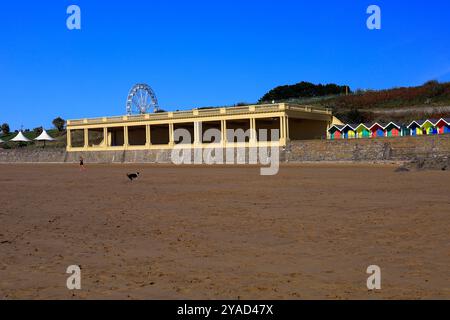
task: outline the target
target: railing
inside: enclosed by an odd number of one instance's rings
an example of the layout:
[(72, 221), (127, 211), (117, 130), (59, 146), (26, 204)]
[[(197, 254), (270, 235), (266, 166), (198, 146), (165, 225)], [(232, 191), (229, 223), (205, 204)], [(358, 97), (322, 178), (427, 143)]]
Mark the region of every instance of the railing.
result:
[(284, 104), (265, 104), (263, 105), (254, 105), (234, 107), (222, 108), (196, 109), (185, 111), (168, 112), (160, 113), (136, 115), (120, 116), (86, 119), (69, 120), (67, 124), (70, 126), (75, 126), (87, 124), (118, 123), (126, 121), (127, 122), (136, 121), (157, 120), (177, 119), (199, 117), (210, 117), (224, 115), (236, 115), (252, 113), (257, 113), (274, 112), (288, 110), (331, 115), (332, 113), (330, 109), (308, 106)]
[(290, 110), (307, 112), (316, 113), (320, 113), (324, 114), (331, 115), (332, 113), (331, 109), (326, 108), (322, 108), (314, 106), (309, 106), (291, 105), (287, 105)]

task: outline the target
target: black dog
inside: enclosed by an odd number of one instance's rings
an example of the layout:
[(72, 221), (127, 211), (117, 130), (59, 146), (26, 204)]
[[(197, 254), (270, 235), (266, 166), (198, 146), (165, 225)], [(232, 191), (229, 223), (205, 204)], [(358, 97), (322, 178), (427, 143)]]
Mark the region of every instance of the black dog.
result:
[(139, 172), (135, 172), (137, 173), (133, 173), (127, 174), (127, 177), (131, 180), (129, 181), (133, 181), (133, 180), (138, 178), (140, 174)]

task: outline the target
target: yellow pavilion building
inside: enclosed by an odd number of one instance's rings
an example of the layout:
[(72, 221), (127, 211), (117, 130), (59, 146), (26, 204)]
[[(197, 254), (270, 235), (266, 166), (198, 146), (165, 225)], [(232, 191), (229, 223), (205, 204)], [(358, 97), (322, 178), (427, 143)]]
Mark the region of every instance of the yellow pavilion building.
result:
[[(186, 129), (191, 135), (190, 147), (202, 147), (211, 146), (211, 142), (225, 148), (245, 145), (249, 147), (266, 145), (283, 147), (291, 140), (327, 139), (327, 129), (334, 124), (342, 124), (339, 120), (333, 117), (331, 110), (322, 108), (283, 103), (278, 104), (256, 105), (222, 108), (209, 108), (184, 111), (152, 113), (132, 115), (73, 120), (67, 120), (67, 152), (86, 151), (147, 150), (158, 149), (171, 149), (181, 141), (176, 141), (174, 133), (178, 129)], [(272, 130), (279, 129), (279, 137), (273, 141), (269, 139), (261, 139), (259, 133), (261, 129)], [(209, 129), (215, 129), (220, 130), (220, 141), (206, 141), (203, 134)], [(237, 141), (235, 136), (228, 134), (233, 130), (241, 129), (249, 133), (243, 141)]]

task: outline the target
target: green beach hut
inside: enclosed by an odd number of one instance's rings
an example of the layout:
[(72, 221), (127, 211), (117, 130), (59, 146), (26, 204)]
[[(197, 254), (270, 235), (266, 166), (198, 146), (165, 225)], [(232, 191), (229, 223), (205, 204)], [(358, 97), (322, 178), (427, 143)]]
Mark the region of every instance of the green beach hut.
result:
[(384, 127), (384, 128), (387, 137), (398, 137), (402, 135), (401, 126), (393, 122), (391, 122)]
[(371, 132), (368, 126), (364, 124), (361, 124), (356, 127), (356, 137), (359, 138), (370, 138), (371, 136)]
[(433, 135), (437, 134), (437, 130), (436, 126), (432, 121), (428, 120), (426, 120), (421, 126), (423, 133), (427, 135)]

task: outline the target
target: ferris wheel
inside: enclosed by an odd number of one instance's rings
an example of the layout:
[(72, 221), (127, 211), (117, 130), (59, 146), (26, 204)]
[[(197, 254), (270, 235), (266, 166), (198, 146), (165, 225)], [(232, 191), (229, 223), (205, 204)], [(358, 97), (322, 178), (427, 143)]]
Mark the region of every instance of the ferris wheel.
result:
[(160, 110), (156, 96), (154, 92), (150, 86), (146, 84), (135, 84), (131, 89), (128, 95), (126, 106), (126, 110), (127, 114), (131, 115), (133, 113), (144, 114), (150, 112), (153, 108), (153, 112), (157, 112)]

